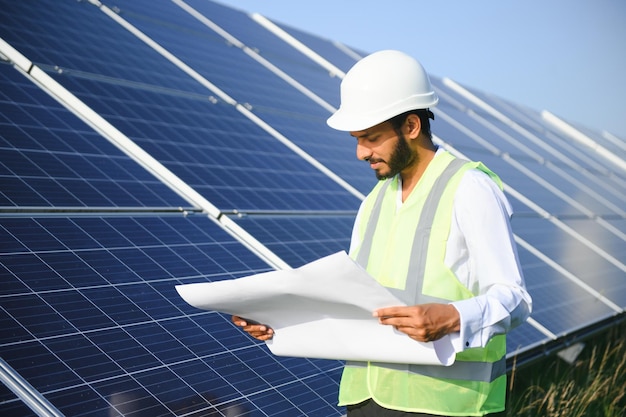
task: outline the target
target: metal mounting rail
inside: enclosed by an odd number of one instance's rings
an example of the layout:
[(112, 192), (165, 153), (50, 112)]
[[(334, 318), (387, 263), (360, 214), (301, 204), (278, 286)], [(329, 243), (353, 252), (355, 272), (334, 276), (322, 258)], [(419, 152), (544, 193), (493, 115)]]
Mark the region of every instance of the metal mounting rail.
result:
[(35, 413), (41, 417), (64, 417), (64, 415), (55, 407), (38, 391), (29, 383), (7, 363), (0, 357), (0, 380)]

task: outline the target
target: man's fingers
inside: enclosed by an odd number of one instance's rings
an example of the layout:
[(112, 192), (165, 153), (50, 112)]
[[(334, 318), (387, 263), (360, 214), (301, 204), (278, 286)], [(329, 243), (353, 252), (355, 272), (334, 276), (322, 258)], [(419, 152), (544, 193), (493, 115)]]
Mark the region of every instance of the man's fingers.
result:
[(247, 323), (245, 320), (238, 316), (233, 316), (232, 315), (231, 320), (234, 324), (238, 326), (243, 327), (247, 325)]
[(265, 325), (233, 315), (231, 316), (231, 320), (236, 326), (240, 327), (253, 338), (264, 341), (272, 338), (274, 334), (274, 330)]
[(397, 315), (397, 312), (395, 308), (382, 308), (384, 309), (379, 309), (374, 311), (373, 313), (373, 317), (377, 317), (380, 318), (393, 316)]
[(244, 330), (249, 333), (265, 333), (269, 330), (266, 326), (262, 325), (248, 325), (243, 327)]
[(389, 307), (376, 310), (373, 313), (373, 317), (383, 318), (400, 317), (409, 317), (415, 313), (415, 306), (411, 307), (403, 306), (402, 307), (398, 306), (399, 307)]
[(396, 327), (415, 327), (415, 321), (414, 323), (415, 318), (411, 318), (408, 316), (380, 316), (379, 319), (379, 323), (385, 325), (390, 325)]
[(245, 331), (251, 336), (258, 340), (264, 341), (272, 338), (274, 333), (272, 329), (264, 326), (249, 326), (254, 328), (248, 329), (244, 328)]

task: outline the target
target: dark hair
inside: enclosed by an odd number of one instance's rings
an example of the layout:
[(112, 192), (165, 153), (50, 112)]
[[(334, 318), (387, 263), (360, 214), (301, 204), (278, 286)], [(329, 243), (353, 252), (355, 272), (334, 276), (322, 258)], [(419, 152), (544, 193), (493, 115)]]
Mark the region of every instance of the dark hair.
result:
[(389, 120), (391, 123), (394, 130), (400, 130), (408, 115), (413, 114), (417, 115), (419, 117), (421, 124), (421, 130), (428, 138), (432, 140), (432, 137), (430, 125), (430, 121), (431, 117), (434, 121), (434, 114), (428, 109), (417, 109), (415, 110), (411, 110), (396, 116), (395, 116)]

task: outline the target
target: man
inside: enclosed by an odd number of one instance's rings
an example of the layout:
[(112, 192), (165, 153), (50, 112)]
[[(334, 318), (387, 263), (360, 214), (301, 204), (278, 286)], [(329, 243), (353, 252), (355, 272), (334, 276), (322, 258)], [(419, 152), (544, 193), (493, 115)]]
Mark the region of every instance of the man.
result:
[[(435, 117), (429, 109), (437, 104), (438, 99), (421, 64), (403, 52), (387, 50), (375, 53), (359, 61), (346, 75), (341, 85), (341, 107), (328, 120), (329, 127), (348, 132), (356, 139), (358, 158), (369, 163), (380, 181), (360, 206), (352, 237), (350, 255), (379, 282), (390, 289), (407, 305), (381, 309), (373, 313), (382, 325), (391, 325), (416, 341), (431, 342), (448, 334), (457, 352), (456, 362), (450, 367), (375, 363), (347, 362), (340, 385), (339, 404), (347, 406), (348, 417), (428, 415), (453, 416), (478, 416), (503, 410), (506, 390), (505, 333), (526, 320), (531, 310), (531, 299), (526, 291), (509, 222), (512, 210), (502, 191), (500, 179), (482, 164), (459, 160), (433, 144), (429, 121)], [(271, 339), (273, 332), (269, 326), (250, 324), (234, 316), (232, 321), (258, 340)]]

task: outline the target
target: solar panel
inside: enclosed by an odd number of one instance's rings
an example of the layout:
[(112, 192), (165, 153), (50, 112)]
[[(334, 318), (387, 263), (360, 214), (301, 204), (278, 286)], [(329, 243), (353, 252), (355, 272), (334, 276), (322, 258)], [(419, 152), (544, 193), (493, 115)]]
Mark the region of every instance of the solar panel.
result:
[[(57, 1), (1, 2), (0, 8), (0, 136), (0, 378), (0, 409), (3, 415), (189, 415), (333, 416), (345, 413), (336, 403), (341, 361), (277, 357), (234, 327), (223, 314), (194, 310), (175, 294), (175, 284), (231, 279), (281, 267), (295, 267), (348, 247), (355, 209), (376, 181), (367, 166), (354, 158), (354, 140), (325, 126), (325, 120), (337, 104), (340, 77), (363, 53), (307, 33), (208, 1), (103, 1), (103, 8), (96, 2)], [(508, 357), (529, 354), (622, 313), (626, 302), (626, 180), (619, 161), (626, 159), (623, 140), (574, 125), (575, 134), (549, 116), (447, 80), (431, 77), (441, 99), (433, 129), (439, 144), (462, 156), (482, 161), (501, 175), (516, 213), (512, 221), (527, 286), (535, 302), (532, 320), (513, 330), (507, 338)], [(586, 137), (612, 153), (590, 153)]]
[[(90, 5), (72, 7), (71, 3), (61, 3), (57, 6), (68, 9), (48, 17), (52, 23), (60, 15), (83, 23), (84, 27), (61, 28), (54, 39), (74, 38), (77, 29), (89, 34), (84, 42), (90, 44), (88, 51), (56, 49), (40, 52), (47, 55), (41, 64), (47, 64), (51, 75), (129, 137), (135, 141), (218, 207), (226, 209), (244, 208), (249, 209), (354, 209), (359, 203), (352, 195), (310, 164), (301, 164), (301, 158), (240, 113), (234, 106), (217, 103), (209, 97), (211, 92), (193, 80), (130, 33)], [(237, 82), (230, 68), (243, 67), (244, 53), (221, 42), (195, 60), (212, 62), (210, 56), (219, 56), (224, 62), (213, 71), (221, 71), (217, 81), (226, 78), (242, 91), (253, 91)], [(110, 54), (110, 50), (119, 48), (120, 43), (136, 62), (128, 63), (123, 59)], [(16, 46), (30, 52), (37, 43), (28, 39), (24, 44), (17, 42)], [(261, 66), (249, 59), (248, 73), (263, 71)], [(160, 25), (156, 25), (154, 32), (169, 34)], [(62, 72), (54, 71), (51, 66), (64, 68)], [(12, 40), (12, 33), (7, 33), (6, 38)], [(191, 23), (196, 21), (185, 13)], [(146, 10), (159, 9), (151, 5)], [(284, 85), (277, 85), (281, 90), (285, 90)], [(320, 108), (310, 103), (311, 108)]]
[(186, 206), (185, 201), (108, 142), (103, 140), (94, 131), (9, 65), (3, 62), (0, 66), (0, 144), (0, 176), (2, 183), (0, 206), (36, 206), (57, 207), (70, 206), (149, 207)]
[[(314, 380), (329, 381), (341, 366), (338, 362), (329, 369), (323, 369), (314, 361), (272, 358), (263, 344), (255, 344), (230, 324), (228, 318), (216, 313), (198, 312), (176, 295), (174, 284), (225, 279), (269, 270), (268, 266), (204, 216), (130, 217), (113, 216), (77, 218), (2, 218), (2, 247), (11, 249), (0, 257), (4, 269), (2, 291), (2, 321), (6, 326), (0, 337), (1, 357), (18, 370), (22, 376), (66, 415), (97, 414), (110, 410), (116, 415), (170, 415), (185, 412), (208, 413), (235, 407), (251, 411), (254, 407), (247, 398), (258, 392), (277, 398), (292, 385)], [(322, 415), (336, 415), (332, 391), (307, 394), (315, 399)], [(6, 391), (0, 401), (8, 411), (22, 408)], [(283, 399), (281, 406), (295, 414), (298, 406)]]

